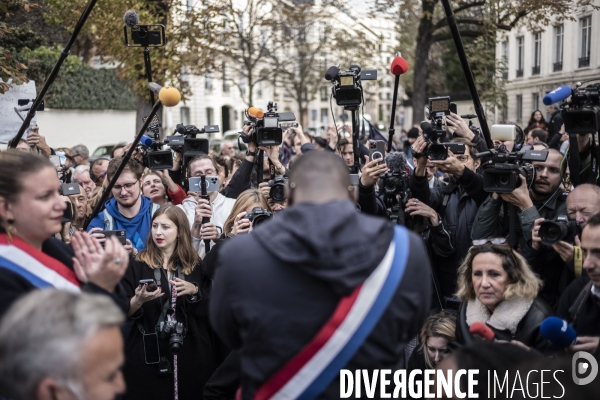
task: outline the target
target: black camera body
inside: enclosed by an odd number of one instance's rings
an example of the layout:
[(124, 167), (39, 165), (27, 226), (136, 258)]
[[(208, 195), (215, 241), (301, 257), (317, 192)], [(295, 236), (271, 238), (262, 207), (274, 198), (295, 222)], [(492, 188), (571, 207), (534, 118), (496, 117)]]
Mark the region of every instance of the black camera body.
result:
[(456, 104), (451, 102), (449, 96), (440, 96), (442, 97), (429, 98), (428, 115), (431, 122), (424, 121), (420, 124), (425, 138), (428, 144), (423, 154), (431, 160), (445, 160), (448, 156), (448, 147), (442, 143), (442, 139), (447, 138), (447, 132), (444, 128), (444, 117), (452, 112), (456, 113)]
[(249, 143), (253, 142), (259, 146), (279, 146), (283, 141), (283, 131), (279, 124), (281, 122), (297, 120), (293, 112), (277, 112), (277, 104), (269, 100), (267, 107), (267, 112), (264, 112), (262, 117), (257, 117), (249, 114), (247, 109), (245, 112), (246, 117), (252, 128), (252, 134), (239, 133), (241, 140), (245, 143)]
[(271, 212), (260, 207), (255, 207), (248, 213), (244, 217), (244, 219), (248, 219), (251, 223), (253, 227), (255, 227), (269, 220), (272, 216)]
[(185, 329), (183, 323), (179, 322), (175, 320), (167, 320), (161, 326), (160, 333), (161, 339), (169, 338), (169, 349), (172, 354), (178, 354), (181, 350), (183, 345), (183, 341), (185, 334)]
[(571, 100), (562, 107), (561, 114), (565, 127), (565, 131), (570, 134), (577, 134), (581, 135), (594, 134), (598, 132), (600, 128), (600, 84), (587, 85), (584, 89), (577, 86), (572, 90)]
[(363, 96), (363, 91), (361, 81), (366, 80), (377, 80), (377, 70), (366, 70), (362, 71), (358, 65), (353, 65), (346, 71), (340, 72), (339, 67), (330, 67), (325, 75), (325, 79), (333, 82), (332, 94), (335, 99), (338, 106), (349, 108), (355, 107), (356, 108), (362, 104)]
[(483, 168), (484, 189), (486, 192), (505, 193), (510, 193), (520, 186), (521, 182), (519, 176), (523, 175), (526, 179), (527, 187), (529, 190), (535, 179), (535, 170), (533, 166), (529, 161), (545, 161), (548, 155), (548, 151), (538, 151), (532, 150), (532, 146), (524, 146), (519, 152), (509, 152), (493, 149), (487, 152), (475, 154), (478, 158), (490, 156), (493, 158)]
[(283, 175), (278, 175), (273, 179), (268, 182), (268, 186), (270, 187), (269, 196), (271, 200), (275, 203), (279, 203), (280, 204), (284, 203), (286, 199), (285, 188), (287, 186), (289, 179)]
[(579, 223), (574, 220), (569, 220), (565, 214), (557, 217), (556, 222), (552, 221), (545, 221), (540, 224), (539, 235), (544, 245), (550, 246), (560, 241), (564, 241), (573, 244), (575, 236), (581, 236), (582, 229)]
[(386, 197), (395, 197), (400, 194), (404, 193), (408, 188), (408, 180), (406, 174), (401, 172), (387, 172), (380, 175), (381, 183), (381, 189)]

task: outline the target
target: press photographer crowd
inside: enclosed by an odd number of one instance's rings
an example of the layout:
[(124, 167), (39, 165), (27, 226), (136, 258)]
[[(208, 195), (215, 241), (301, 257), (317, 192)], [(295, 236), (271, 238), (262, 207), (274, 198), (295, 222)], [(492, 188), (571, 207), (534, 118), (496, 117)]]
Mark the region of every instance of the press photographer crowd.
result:
[[(274, 102), (247, 110), (237, 146), (224, 140), (218, 153), (210, 150), (206, 133), (220, 132), (218, 126), (177, 125), (175, 131), (161, 134), (158, 110), (176, 105), (181, 97), (177, 89), (149, 82), (153, 108), (132, 143), (115, 147), (109, 155), (93, 159), (84, 143), (67, 149), (44, 135), (44, 126), (28, 126), (52, 78), (37, 98), (18, 105), (28, 112), (21, 129), (0, 155), (0, 400), (206, 399), (471, 398), (538, 398), (590, 399), (599, 397), (598, 360), (600, 356), (600, 152), (597, 136), (600, 124), (600, 83), (562, 86), (544, 96), (545, 110), (535, 110), (525, 128), (506, 120), (488, 126), (476, 92), (472, 92), (476, 115), (460, 115), (448, 95), (428, 99), (426, 120), (397, 135), (394, 126), (399, 77), (409, 68), (398, 54), (389, 70), (396, 78), (390, 128), (386, 136), (364, 119), (363, 81), (377, 79), (377, 70), (328, 68), (324, 77), (331, 85), (331, 100), (351, 114), (350, 120), (311, 137), (289, 112), (279, 112)], [(125, 38), (148, 48), (161, 30), (140, 32), (136, 14), (126, 14)]]

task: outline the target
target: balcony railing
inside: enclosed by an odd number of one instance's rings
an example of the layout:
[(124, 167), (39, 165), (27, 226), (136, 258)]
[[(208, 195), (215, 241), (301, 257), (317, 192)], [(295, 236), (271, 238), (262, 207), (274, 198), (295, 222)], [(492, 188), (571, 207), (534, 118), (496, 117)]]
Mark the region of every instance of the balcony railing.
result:
[(554, 63), (553, 64), (553, 72), (562, 71), (562, 62), (556, 62)]
[(523, 69), (519, 69), (517, 70), (516, 71), (516, 76), (517, 78), (522, 77), (523, 77)]
[(579, 68), (584, 67), (588, 67), (590, 64), (590, 58), (588, 57), (583, 57), (579, 58)]
[(532, 75), (539, 75), (540, 73), (540, 66), (533, 66), (532, 69)]

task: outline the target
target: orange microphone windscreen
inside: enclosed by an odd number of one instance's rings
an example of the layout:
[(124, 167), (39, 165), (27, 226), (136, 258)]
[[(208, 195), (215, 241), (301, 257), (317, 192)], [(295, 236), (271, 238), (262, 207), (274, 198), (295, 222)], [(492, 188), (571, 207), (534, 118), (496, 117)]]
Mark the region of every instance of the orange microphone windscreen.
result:
[(247, 111), (248, 115), (249, 115), (254, 118), (259, 118), (259, 119), (264, 117), (264, 113), (261, 109), (254, 107), (250, 107)]
[(164, 86), (160, 91), (158, 95), (159, 99), (164, 106), (168, 107), (172, 107), (178, 104), (181, 99), (181, 95), (179, 91), (175, 88), (167, 86)]

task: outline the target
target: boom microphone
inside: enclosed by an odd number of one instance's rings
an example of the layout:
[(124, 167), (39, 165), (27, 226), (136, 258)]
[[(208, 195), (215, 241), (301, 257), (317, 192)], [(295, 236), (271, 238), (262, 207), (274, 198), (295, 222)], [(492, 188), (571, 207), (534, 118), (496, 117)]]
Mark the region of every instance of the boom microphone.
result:
[(407, 162), (405, 154), (402, 152), (391, 152), (385, 157), (385, 161), (388, 168), (393, 172), (406, 172), (407, 166)]
[(139, 16), (136, 11), (132, 10), (128, 10), (124, 15), (123, 20), (125, 25), (130, 28), (134, 27), (134, 26), (138, 25), (139, 21)]
[(575, 344), (577, 335), (574, 329), (564, 320), (555, 316), (552, 316), (545, 319), (540, 326), (540, 335), (547, 340), (553, 345), (558, 348), (563, 349)]
[(482, 339), (487, 341), (491, 341), (495, 338), (495, 334), (493, 330), (484, 323), (482, 322), (474, 322), (469, 328), (469, 332), (473, 335), (477, 335)]
[(337, 66), (332, 66), (326, 71), (325, 75), (325, 79), (328, 81), (331, 81), (335, 79), (338, 76), (339, 72), (339, 67)]
[(548, 106), (562, 101), (571, 96), (572, 92), (572, 88), (566, 85), (562, 85), (546, 95), (543, 99), (543, 104)]
[(158, 97), (162, 104), (167, 107), (172, 107), (178, 104), (181, 99), (181, 95), (179, 91), (175, 88), (167, 86), (163, 87), (155, 82), (149, 82), (148, 87), (151, 91), (158, 94)]
[(390, 69), (391, 73), (396, 76), (401, 75), (407, 72), (409, 68), (407, 61), (400, 55), (400, 52), (398, 52), (397, 55), (392, 62)]
[(429, 134), (433, 133), (433, 129), (432, 125), (428, 122), (426, 121), (422, 121), (424, 122), (421, 122), (420, 126), (424, 134)]
[(260, 109), (256, 107), (249, 107), (247, 111), (248, 115), (253, 118), (257, 118), (259, 119), (264, 117), (264, 112)]

